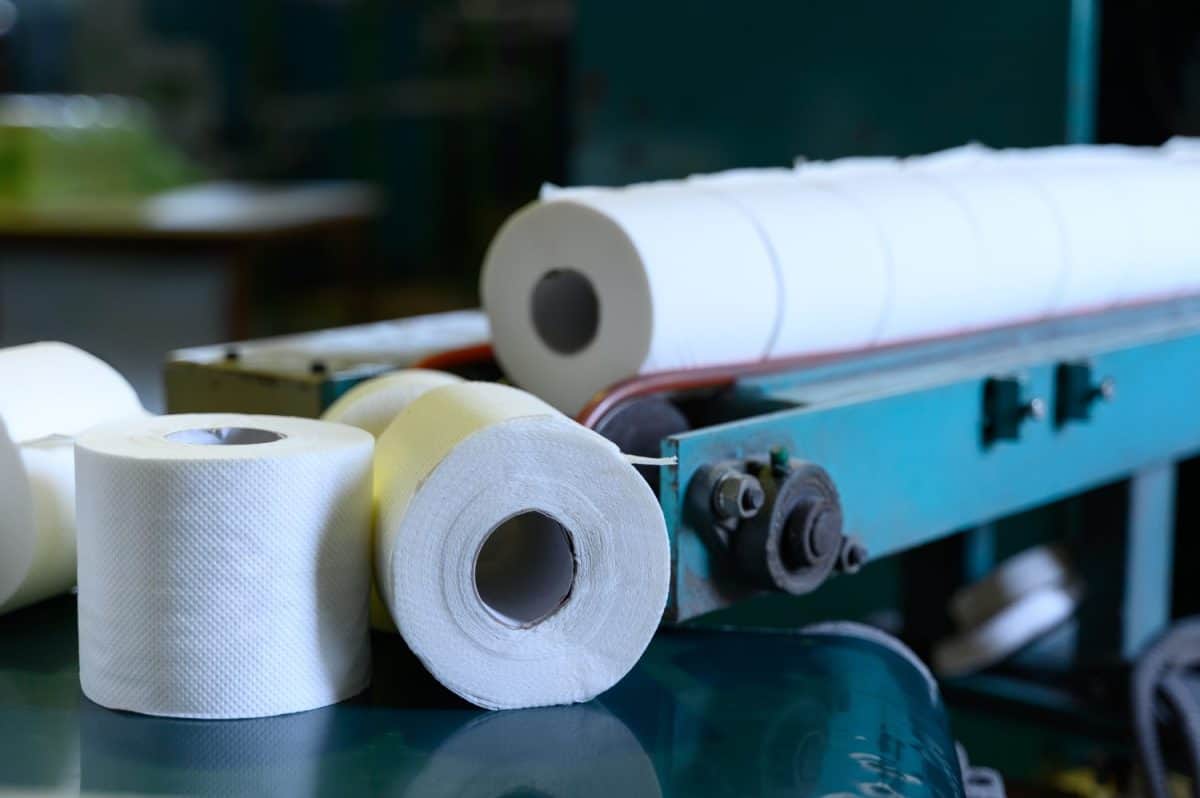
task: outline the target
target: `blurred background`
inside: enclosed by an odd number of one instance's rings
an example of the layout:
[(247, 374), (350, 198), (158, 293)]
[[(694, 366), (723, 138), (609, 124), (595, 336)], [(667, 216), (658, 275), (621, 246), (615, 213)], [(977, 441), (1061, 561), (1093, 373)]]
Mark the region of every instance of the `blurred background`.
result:
[(475, 278), (483, 252), (499, 224), (546, 182), (604, 184), (853, 154), (911, 154), (978, 140), (997, 147), (1095, 140), (1153, 144), (1175, 134), (1200, 133), (1200, 4), (1186, 0), (967, 0), (906, 4), (845, 0), (743, 4), (651, 4), (626, 0), (253, 0), (199, 3), (158, 0), (0, 0), (0, 346), (53, 337), (85, 345), (132, 377), (151, 409), (161, 409), (161, 360), (168, 349), (477, 305)]

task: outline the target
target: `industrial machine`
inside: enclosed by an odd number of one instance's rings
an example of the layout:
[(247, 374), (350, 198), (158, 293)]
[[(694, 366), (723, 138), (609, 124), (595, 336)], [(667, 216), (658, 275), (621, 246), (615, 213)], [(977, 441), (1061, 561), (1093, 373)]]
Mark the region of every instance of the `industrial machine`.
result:
[[(891, 556), (958, 532), (971, 532), (997, 519), (1120, 480), (1130, 480), (1121, 620), (1111, 654), (1130, 657), (1167, 624), (1176, 462), (1200, 449), (1200, 426), (1188, 421), (1185, 398), (1198, 389), (1187, 365), (1200, 343), (1200, 301), (1180, 299), (841, 356), (648, 376), (615, 386), (584, 410), (579, 420), (617, 442), (626, 453), (678, 458), (676, 464), (646, 473), (658, 486), (677, 566), (666, 621), (677, 624), (770, 590), (800, 595), (811, 593), (836, 574), (854, 574), (866, 560)], [(238, 395), (231, 385), (267, 380), (279, 390), (312, 389), (311, 416), (355, 383), (393, 366), (304, 357), (305, 338), (295, 337), (287, 369), (260, 356), (256, 362), (216, 353), (238, 351), (238, 346), (180, 352), (167, 366), (170, 410), (262, 410), (260, 400)], [(487, 348), (449, 340), (448, 351), (399, 363), (488, 371)]]
[[(618, 443), (626, 453), (674, 458), (671, 465), (642, 467), (659, 494), (671, 539), (674, 575), (665, 621), (670, 626), (710, 618), (719, 610), (742, 610), (733, 625), (758, 626), (753, 599), (767, 593), (794, 595), (798, 606), (820, 597), (827, 582), (849, 580), (869, 561), (893, 560), (907, 569), (930, 567), (929, 560), (899, 556), (962, 532), (959, 559), (943, 559), (907, 584), (929, 582), (929, 606), (944, 606), (950, 588), (986, 573), (997, 560), (996, 520), (1108, 486), (1122, 496), (1106, 513), (1106, 531), (1077, 511), (1074, 523), (1052, 531), (1072, 554), (1087, 586), (1069, 636), (1053, 650), (1054, 670), (1107, 668), (1118, 674), (1169, 626), (1177, 463), (1200, 450), (1200, 425), (1192, 421), (1187, 398), (1200, 392), (1194, 361), (1200, 352), (1200, 299), (1177, 299), (844, 355), (638, 377), (598, 395), (578, 419)], [(306, 341), (294, 338), (290, 370), (251, 359), (208, 356), (208, 362), (179, 352), (167, 369), (171, 410), (264, 410), (260, 400), (239, 399), (234, 386), (264, 379), (277, 391), (307, 390), (316, 398), (311, 415), (355, 383), (391, 365), (368, 368), (350, 358), (322, 368), (297, 369)], [(990, 673), (986, 678), (954, 680), (950, 686), (1042, 711), (1063, 707), (1064, 693)], [(444, 349), (404, 363), (446, 368), (485, 378), (498, 375), (487, 346), (448, 339)], [(903, 628), (920, 639), (920, 602), (907, 595), (894, 597), (908, 615)]]

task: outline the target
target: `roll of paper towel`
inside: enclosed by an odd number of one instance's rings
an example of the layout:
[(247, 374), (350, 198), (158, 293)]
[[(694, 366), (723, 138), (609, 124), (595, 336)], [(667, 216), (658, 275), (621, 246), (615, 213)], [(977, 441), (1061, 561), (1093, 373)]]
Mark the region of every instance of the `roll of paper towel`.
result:
[(505, 224), (489, 248), (481, 275), (481, 295), (492, 325), (496, 357), (512, 379), (570, 415), (579, 412), (596, 392), (620, 380), (641, 373), (762, 359), (770, 350), (777, 321), (778, 273), (761, 232), (743, 210), (717, 196), (678, 185), (657, 185), (573, 193), (525, 207)]
[(394, 418), (415, 399), (434, 388), (462, 382), (461, 378), (445, 372), (421, 369), (406, 369), (359, 383), (328, 407), (322, 416), (323, 420), (347, 424), (366, 430), (378, 438)]
[(470, 702), (494, 710), (588, 701), (614, 684), (638, 661), (660, 620), (668, 591), (669, 555), (664, 519), (654, 494), (613, 444), (568, 419), (528, 393), (497, 384), (467, 383), (434, 389), (415, 401), (390, 425), (378, 442), (375, 470), (378, 509), (375, 539), (377, 582), (398, 629), (413, 652), (441, 683)]
[(145, 416), (132, 387), (116, 372), (94, 356), (65, 344), (50, 342), (0, 349), (0, 462), (0, 612), (14, 610), (67, 591), (76, 583), (74, 461), (72, 436), (101, 421)]
[(155, 715), (195, 718), (240, 718), (276, 715), (316, 708), (347, 698), (365, 687), (369, 673), (367, 614), (369, 574), (370, 475), (373, 441), (368, 433), (348, 426), (308, 419), (228, 414), (196, 414), (114, 423), (89, 430), (76, 445), (79, 564), (80, 679), (85, 695), (103, 706)]

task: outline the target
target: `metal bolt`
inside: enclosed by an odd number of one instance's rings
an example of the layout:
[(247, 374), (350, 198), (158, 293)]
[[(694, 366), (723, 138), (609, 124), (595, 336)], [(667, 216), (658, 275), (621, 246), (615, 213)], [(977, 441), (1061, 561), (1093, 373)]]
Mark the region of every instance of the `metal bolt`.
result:
[(857, 573), (866, 562), (868, 558), (868, 550), (856, 537), (850, 536), (843, 539), (838, 566), (840, 571), (847, 574)]
[(765, 493), (760, 482), (754, 476), (731, 470), (720, 476), (715, 485), (713, 495), (713, 509), (722, 520), (752, 518), (760, 511), (765, 501)]
[(1116, 385), (1115, 380), (1111, 377), (1105, 377), (1094, 390), (1095, 396), (1104, 401), (1111, 401), (1116, 395)]
[(1046, 403), (1044, 399), (1040, 397), (1033, 397), (1026, 405), (1024, 409), (1024, 415), (1029, 419), (1035, 421), (1040, 421), (1046, 417)]
[(834, 553), (841, 544), (841, 535), (830, 515), (825, 501), (808, 499), (798, 502), (788, 517), (784, 531), (783, 550), (784, 560), (792, 569), (817, 563)]

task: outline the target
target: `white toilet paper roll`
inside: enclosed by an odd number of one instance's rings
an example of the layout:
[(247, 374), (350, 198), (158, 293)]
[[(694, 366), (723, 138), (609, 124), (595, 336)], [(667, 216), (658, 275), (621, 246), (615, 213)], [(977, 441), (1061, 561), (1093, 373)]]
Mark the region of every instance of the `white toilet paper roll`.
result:
[(1050, 313), (1066, 284), (1068, 264), (1062, 230), (1056, 220), (1056, 210), (1043, 191), (1027, 179), (994, 168), (988, 162), (988, 151), (975, 145), (909, 161), (908, 169), (940, 185), (965, 209), (980, 246), (982, 265), (980, 272), (982, 293), (963, 309), (970, 313), (969, 323), (983, 327), (1017, 323), (1044, 317)]
[(995, 299), (985, 294), (988, 285), (983, 275), (982, 247), (966, 208), (952, 193), (925, 177), (896, 168), (876, 167), (869, 169), (830, 170), (803, 177), (806, 182), (825, 185), (859, 206), (873, 221), (887, 253), (890, 276), (890, 295), (879, 329), (878, 342), (889, 343), (947, 334), (981, 326), (975, 318), (979, 308)]
[(0, 571), (0, 612), (11, 611), (67, 591), (75, 584), (76, 566), (73, 440), (66, 438), (51, 437), (18, 446), (7, 436), (4, 423), (0, 421)]
[(54, 435), (73, 436), (93, 425), (126, 417), (145, 415), (134, 390), (124, 378), (101, 360), (73, 346), (56, 342), (42, 342), (0, 350), (0, 417), (7, 427), (10, 438), (19, 443)]
[(79, 438), (76, 449), (79, 562), (80, 679), (85, 695), (103, 706), (157, 715), (197, 718), (261, 717), (311, 709), (344, 699), (365, 687), (368, 676), (367, 600), (369, 587), (370, 472), (373, 442), (369, 433), (347, 426), (308, 419), (228, 414), (196, 414), (114, 423), (90, 430)]
[(1115, 188), (1124, 196), (1123, 206), (1129, 209), (1134, 231), (1136, 249), (1131, 263), (1118, 284), (1118, 294), (1122, 301), (1128, 302), (1196, 293), (1200, 288), (1200, 238), (1197, 233), (1196, 209), (1200, 208), (1200, 161), (1178, 163), (1169, 159), (1148, 157), (1115, 164), (1110, 170)]
[(761, 234), (747, 214), (721, 198), (676, 184), (580, 193), (528, 206), (505, 223), (488, 250), (481, 276), (481, 294), (492, 325), (497, 358), (512, 379), (570, 415), (578, 412), (597, 391), (634, 374), (762, 359), (770, 350), (777, 320), (778, 273)]
[(73, 435), (101, 421), (145, 415), (130, 384), (99, 359), (67, 344), (48, 342), (0, 349), (0, 612), (11, 611), (67, 591), (75, 584), (76, 564)]
[(383, 598), (407, 644), (436, 678), (455, 693), (480, 706), (497, 710), (587, 701), (616, 683), (640, 658), (660, 620), (668, 591), (669, 555), (664, 519), (652, 491), (612, 443), (566, 418), (529, 394), (498, 384), (468, 383), (431, 390), (400, 414), (379, 440), (375, 465), (378, 512), (375, 537), (377, 578)]
[(890, 288), (887, 253), (877, 227), (860, 205), (821, 183), (801, 180), (792, 171), (772, 170), (768, 172), (729, 173), (689, 179), (696, 189), (721, 195), (751, 217), (760, 230), (779, 268), (781, 289), (778, 293), (778, 325), (768, 357), (776, 358), (865, 347), (876, 341)]
[(1051, 310), (1055, 315), (1100, 310), (1121, 302), (1120, 288), (1127, 273), (1134, 269), (1138, 249), (1136, 229), (1129, 198), (1123, 194), (1113, 177), (1112, 171), (1125, 156), (1088, 153), (1051, 156), (1023, 151), (1004, 151), (996, 167), (1027, 180), (1053, 204), (1055, 220), (1061, 228), (1067, 262), (1066, 280)]
[(462, 382), (461, 378), (445, 372), (421, 369), (406, 369), (365, 381), (355, 386), (329, 406), (322, 416), (323, 420), (347, 424), (366, 430), (378, 438), (394, 418), (415, 399), (434, 388)]
[(1200, 162), (1200, 137), (1174, 136), (1163, 145), (1164, 152), (1167, 156), (1183, 160), (1192, 159)]

